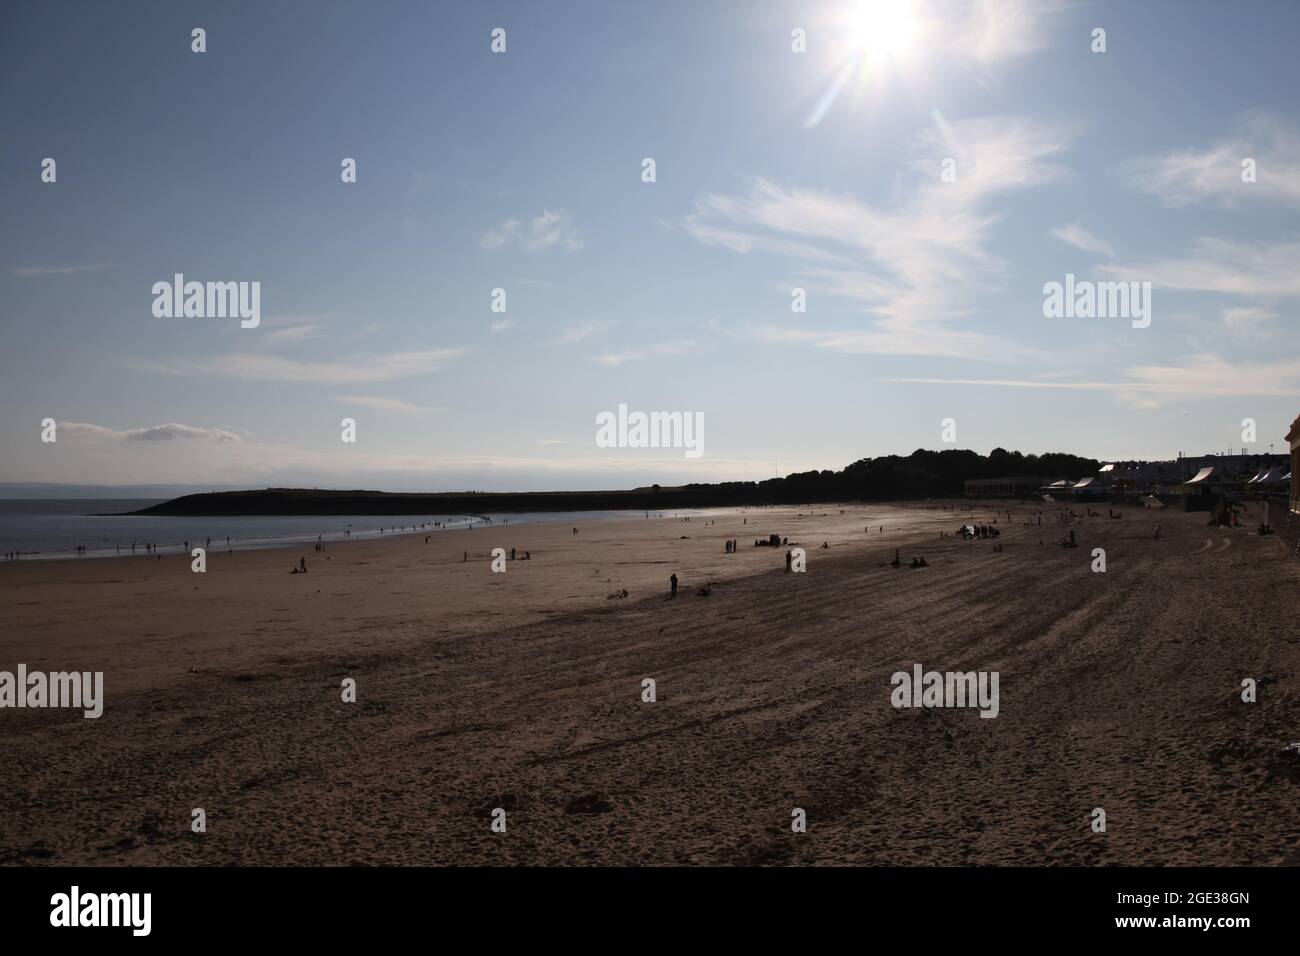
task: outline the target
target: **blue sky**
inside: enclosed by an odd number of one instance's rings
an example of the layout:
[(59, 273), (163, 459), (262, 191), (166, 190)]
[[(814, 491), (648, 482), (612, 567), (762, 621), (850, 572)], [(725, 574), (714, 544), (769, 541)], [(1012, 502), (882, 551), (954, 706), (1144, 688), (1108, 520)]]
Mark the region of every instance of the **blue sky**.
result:
[[(1241, 419), (1256, 419), (1260, 451), (1277, 444), (1300, 408), (1300, 360), (1292, 344), (1300, 286), (1300, 68), (1293, 50), (1300, 4), (913, 1), (901, 19), (849, 2), (552, 3), (9, 3), (0, 8), (0, 448), (0, 482), (284, 484), (412, 490), (582, 488), (760, 477), (940, 446), (942, 419), (956, 420), (956, 447), (1150, 458), (1242, 447)], [(261, 282), (261, 326), (245, 330), (233, 319), (153, 317), (151, 287), (179, 272), (194, 280)], [(596, 448), (595, 416), (618, 407), (703, 414), (704, 455), (691, 461), (675, 450)], [(1066, 277), (1152, 283), (1152, 324), (1139, 330), (1124, 318), (1044, 318), (1043, 286)], [(341, 418), (357, 420), (357, 443), (340, 442)], [(342, 158), (357, 159), (358, 182), (340, 182)], [(59, 421), (58, 442), (40, 442), (43, 418)], [(191, 28), (207, 30), (207, 53), (191, 52)], [(506, 289), (507, 313), (490, 311), (492, 289)], [(57, 183), (41, 182), (43, 158), (57, 160)], [(791, 312), (792, 288), (806, 289), (807, 312)], [(1257, 182), (1240, 182), (1244, 157), (1256, 159)], [(495, 27), (506, 29), (506, 53), (488, 48)], [(642, 182), (642, 158), (656, 160), (656, 182)], [(1106, 29), (1106, 53), (1091, 52), (1095, 27)], [(806, 53), (791, 50), (794, 29), (806, 30)], [(955, 160), (956, 182), (942, 180), (943, 159)], [(848, 79), (815, 123), (839, 75)]]

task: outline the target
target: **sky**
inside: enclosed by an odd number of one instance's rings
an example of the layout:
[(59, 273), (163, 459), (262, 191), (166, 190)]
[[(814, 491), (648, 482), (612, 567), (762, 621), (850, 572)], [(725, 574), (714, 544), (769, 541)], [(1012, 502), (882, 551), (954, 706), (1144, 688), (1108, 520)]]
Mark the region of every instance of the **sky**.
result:
[[(1277, 449), (1300, 408), (1300, 355), (1294, 345), (1300, 282), (1300, 3), (900, 1), (444, 3), (364, 3), (3, 3), (0, 18), (0, 482), (356, 487), (411, 491), (581, 489), (763, 478), (923, 448), (1073, 452), (1105, 460)], [(237, 317), (155, 316), (155, 282), (259, 282), (259, 325), (245, 329)], [(627, 409), (681, 413), (703, 421), (700, 450), (598, 446), (597, 415)], [(1150, 283), (1149, 325), (1128, 316), (1045, 316), (1046, 285), (1074, 281)], [(343, 182), (344, 159), (356, 160), (356, 182)]]

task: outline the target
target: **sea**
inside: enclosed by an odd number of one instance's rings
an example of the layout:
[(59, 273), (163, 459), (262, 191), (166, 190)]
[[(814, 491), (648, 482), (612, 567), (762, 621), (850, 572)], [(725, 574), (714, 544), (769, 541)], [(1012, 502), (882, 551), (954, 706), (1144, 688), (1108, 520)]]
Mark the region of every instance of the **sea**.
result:
[[(496, 527), (541, 522), (579, 523), (600, 520), (644, 517), (644, 511), (592, 511), (449, 515), (212, 516), (144, 516), (127, 514), (169, 499), (0, 499), (0, 551), (5, 559), (25, 560), (145, 554), (145, 544), (156, 545), (159, 553), (184, 554), (186, 545), (214, 550), (259, 550), (305, 543), (374, 539), (404, 533), (426, 533), (465, 527)], [(672, 514), (686, 516), (704, 513), (684, 510)]]

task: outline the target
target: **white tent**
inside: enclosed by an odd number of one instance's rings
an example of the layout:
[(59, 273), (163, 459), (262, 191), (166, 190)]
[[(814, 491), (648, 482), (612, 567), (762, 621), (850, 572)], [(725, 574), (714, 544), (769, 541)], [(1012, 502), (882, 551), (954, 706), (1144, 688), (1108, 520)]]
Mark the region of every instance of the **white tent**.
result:
[(1163, 508), (1165, 507), (1164, 503), (1154, 496), (1149, 495), (1141, 498), (1144, 507), (1151, 508)]
[(1201, 468), (1194, 477), (1184, 483), (1186, 484), (1207, 484), (1212, 480), (1215, 470), (1213, 466)]
[(1284, 476), (1280, 467), (1274, 467), (1252, 479), (1250, 483), (1261, 484), (1265, 484), (1277, 482), (1284, 480)]

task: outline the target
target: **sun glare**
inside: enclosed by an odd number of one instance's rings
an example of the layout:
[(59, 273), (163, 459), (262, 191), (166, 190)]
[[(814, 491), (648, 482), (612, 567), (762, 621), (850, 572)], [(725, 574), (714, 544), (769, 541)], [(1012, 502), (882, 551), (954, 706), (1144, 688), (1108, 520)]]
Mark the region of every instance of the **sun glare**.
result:
[(885, 62), (902, 60), (909, 56), (916, 45), (919, 24), (917, 15), (911, 0), (856, 0), (848, 18), (849, 44), (854, 51), (864, 56), (871, 65), (879, 65)]

